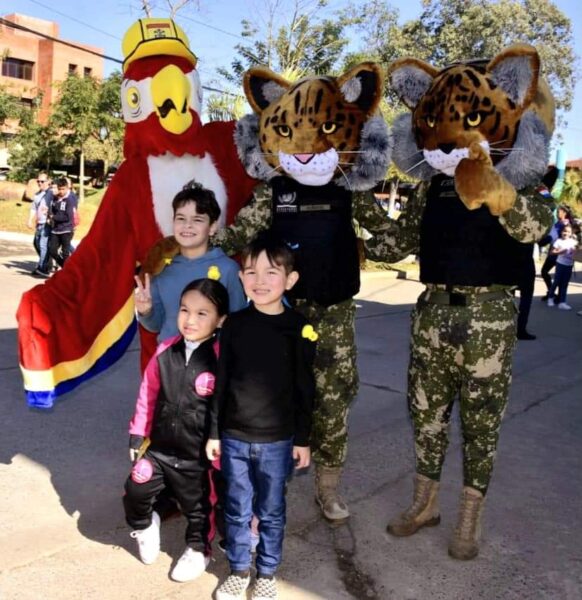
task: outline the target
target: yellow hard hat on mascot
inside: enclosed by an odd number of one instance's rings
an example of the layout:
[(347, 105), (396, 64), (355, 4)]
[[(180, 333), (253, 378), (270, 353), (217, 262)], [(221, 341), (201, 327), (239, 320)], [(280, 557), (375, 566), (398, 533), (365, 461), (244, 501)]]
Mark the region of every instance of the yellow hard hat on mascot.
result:
[(123, 67), (124, 74), (133, 61), (150, 56), (158, 56), (165, 55), (183, 57), (190, 61), (194, 67), (197, 63), (197, 56), (190, 50), (188, 38), (180, 26), (170, 19), (164, 18), (147, 18), (140, 19), (129, 28), (124, 36), (122, 43), (122, 50), (124, 58)]

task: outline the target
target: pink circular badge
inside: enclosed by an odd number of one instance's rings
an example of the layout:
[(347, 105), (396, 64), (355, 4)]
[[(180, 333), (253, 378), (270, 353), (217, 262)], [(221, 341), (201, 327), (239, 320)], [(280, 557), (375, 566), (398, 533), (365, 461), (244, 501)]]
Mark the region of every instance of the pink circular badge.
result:
[(210, 372), (203, 372), (196, 377), (194, 384), (195, 390), (197, 394), (204, 397), (212, 395), (214, 393), (215, 385), (215, 376)]
[(132, 469), (131, 473), (131, 477), (134, 482), (139, 484), (148, 482), (151, 478), (153, 474), (153, 464), (147, 459), (143, 458), (136, 462)]

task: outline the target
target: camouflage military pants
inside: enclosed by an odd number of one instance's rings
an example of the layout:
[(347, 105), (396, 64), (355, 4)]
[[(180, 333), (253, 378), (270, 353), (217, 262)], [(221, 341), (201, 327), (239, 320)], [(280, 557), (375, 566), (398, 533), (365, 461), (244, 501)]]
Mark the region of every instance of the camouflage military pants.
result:
[(458, 396), (462, 429), (464, 485), (486, 492), (491, 476), (502, 417), (506, 407), (510, 384), (512, 355), (515, 344), (515, 306), (509, 297), (463, 307), (426, 303), (420, 298), (412, 315), (412, 336), (408, 383), (408, 404), (415, 431), (416, 471), (434, 480), (439, 480), (448, 442), (448, 425), (454, 401)]
[(354, 330), (355, 324), (355, 304), (352, 299), (326, 308), (310, 302), (299, 300), (295, 306), (296, 310), (305, 316), (319, 334), (314, 367), (316, 386), (312, 432), (312, 449), (314, 462), (331, 467), (342, 466), (345, 461), (347, 450), (347, 422), (349, 406), (358, 392), (358, 379)]

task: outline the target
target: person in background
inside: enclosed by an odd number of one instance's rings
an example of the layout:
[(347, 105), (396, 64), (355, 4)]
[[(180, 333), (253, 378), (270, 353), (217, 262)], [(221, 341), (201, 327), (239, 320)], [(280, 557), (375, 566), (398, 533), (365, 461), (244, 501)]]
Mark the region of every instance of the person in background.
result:
[(57, 194), (53, 199), (49, 212), (49, 217), (52, 229), (49, 241), (49, 253), (53, 260), (55, 260), (60, 267), (63, 267), (70, 254), (71, 241), (74, 234), (74, 211), (75, 201), (72, 197), (67, 179), (63, 177), (56, 180), (57, 188)]
[(39, 256), (38, 264), (33, 273), (42, 277), (50, 277), (51, 262), (48, 248), (51, 230), (50, 224), (48, 220), (49, 212), (53, 197), (53, 194), (50, 186), (51, 182), (46, 172), (39, 172), (37, 180), (39, 190), (35, 195), (32, 203), (27, 224), (29, 228), (35, 227), (35, 232), (33, 240), (34, 247)]
[[(73, 214), (73, 233), (80, 222), (79, 210), (78, 206), (79, 202), (78, 198), (74, 190), (74, 187), (72, 181), (69, 177), (66, 177), (69, 187), (70, 192), (69, 194), (74, 207)], [(69, 255), (73, 253), (75, 249), (75, 247), (71, 241), (69, 248)]]
[(557, 255), (551, 252), (551, 247), (556, 240), (560, 238), (561, 230), (565, 225), (572, 224), (573, 218), (570, 209), (565, 205), (560, 205), (557, 210), (557, 220), (554, 224), (548, 235), (543, 238), (538, 245), (543, 246), (549, 244), (551, 245), (541, 269), (541, 275), (546, 285), (547, 293), (540, 298), (543, 302), (550, 298), (549, 293), (552, 283), (552, 278), (549, 272), (555, 267), (557, 260)]
[(578, 244), (576, 237), (573, 234), (572, 226), (568, 224), (563, 227), (560, 234), (560, 238), (554, 242), (550, 251), (553, 254), (557, 257), (555, 275), (548, 296), (547, 305), (552, 308), (555, 304), (554, 297), (555, 290), (558, 289), (557, 305), (558, 309), (565, 310), (571, 310), (572, 308), (566, 301), (567, 290), (573, 269), (574, 259), (574, 252)]

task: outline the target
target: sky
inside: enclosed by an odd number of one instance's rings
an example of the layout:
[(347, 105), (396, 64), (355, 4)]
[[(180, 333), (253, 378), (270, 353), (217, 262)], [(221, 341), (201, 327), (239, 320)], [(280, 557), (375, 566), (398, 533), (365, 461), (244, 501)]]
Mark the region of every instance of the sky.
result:
[[(121, 60), (121, 40), (128, 27), (141, 16), (139, 0), (101, 0), (97, 1), (77, 0), (0, 0), (0, 16), (16, 12), (34, 17), (58, 22), (60, 27), (60, 37), (67, 40), (86, 43), (103, 48), (104, 54)], [(228, 67), (236, 52), (233, 47), (241, 41), (241, 20), (264, 14), (262, 0), (198, 0), (199, 10), (180, 11), (176, 19), (188, 35), (191, 47), (199, 59), (198, 67), (203, 85), (225, 88), (217, 78), (216, 69), (221, 66)], [(569, 126), (558, 131), (563, 135), (563, 145), (568, 160), (582, 158), (582, 10), (578, 0), (552, 0), (571, 21), (576, 54), (580, 58), (579, 65), (580, 79), (576, 86), (572, 111), (564, 114)], [(390, 5), (398, 9), (401, 23), (418, 17), (421, 12), (421, 0), (389, 0)], [(105, 75), (121, 67), (116, 62), (105, 60)], [(346, 0), (330, 0), (330, 12), (347, 4)], [(168, 16), (158, 12), (158, 16)], [(158, 2), (161, 7), (166, 3)]]

